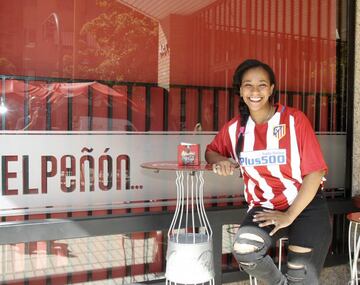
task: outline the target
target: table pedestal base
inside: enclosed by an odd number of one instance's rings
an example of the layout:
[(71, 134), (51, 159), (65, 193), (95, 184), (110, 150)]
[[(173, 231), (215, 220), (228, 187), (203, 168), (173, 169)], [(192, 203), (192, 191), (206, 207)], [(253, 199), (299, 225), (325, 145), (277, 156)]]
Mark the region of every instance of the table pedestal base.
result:
[(213, 259), (212, 240), (207, 235), (199, 233), (191, 234), (193, 233), (184, 233), (171, 237), (168, 241), (166, 272), (166, 284), (204, 284), (202, 283), (214, 284), (214, 268)]

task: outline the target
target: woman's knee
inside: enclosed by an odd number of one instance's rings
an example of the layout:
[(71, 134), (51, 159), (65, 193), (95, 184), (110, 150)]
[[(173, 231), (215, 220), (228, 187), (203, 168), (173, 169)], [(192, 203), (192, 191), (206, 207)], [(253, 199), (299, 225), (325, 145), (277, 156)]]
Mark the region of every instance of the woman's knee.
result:
[(259, 260), (260, 260), (267, 255), (268, 250), (271, 245), (271, 239), (269, 235), (264, 231), (256, 227), (249, 226), (245, 226), (240, 228), (236, 235), (233, 246), (233, 254), (236, 259), (240, 264), (245, 265), (250, 265), (254, 264)]

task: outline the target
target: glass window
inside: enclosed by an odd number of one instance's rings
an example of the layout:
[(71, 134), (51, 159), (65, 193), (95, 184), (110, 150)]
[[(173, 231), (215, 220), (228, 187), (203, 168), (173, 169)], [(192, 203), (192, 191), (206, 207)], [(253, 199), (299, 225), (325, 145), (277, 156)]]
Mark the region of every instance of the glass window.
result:
[[(343, 130), (337, 119), (342, 102), (337, 91), (337, 49), (344, 41), (344, 28), (338, 29), (336, 25), (336, 1), (245, 1), (241, 0), (197, 1), (181, 4), (163, 1), (153, 1), (151, 5), (146, 1), (84, 0), (60, 1), (21, 0), (1, 3), (2, 27), (8, 27), (0, 33), (1, 43), (0, 73), (12, 77), (3, 79), (3, 99), (9, 109), (8, 115), (3, 119), (3, 130), (123, 130), (132, 131), (192, 131), (199, 122), (203, 131), (216, 131), (237, 112), (237, 99), (231, 92), (233, 71), (240, 62), (247, 58), (257, 58), (271, 65), (277, 76), (277, 101), (302, 109), (310, 119), (316, 131), (336, 131)], [(99, 86), (79, 83), (83, 81), (89, 82), (97, 81)], [(41, 115), (35, 109), (42, 109)]]

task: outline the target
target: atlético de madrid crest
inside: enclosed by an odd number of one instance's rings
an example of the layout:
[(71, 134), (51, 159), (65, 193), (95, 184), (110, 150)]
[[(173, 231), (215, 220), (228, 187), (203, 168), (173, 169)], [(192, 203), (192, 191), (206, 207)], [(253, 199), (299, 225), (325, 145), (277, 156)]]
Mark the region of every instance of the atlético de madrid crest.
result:
[(277, 138), (279, 140), (285, 136), (286, 132), (286, 126), (285, 124), (281, 124), (276, 126), (273, 128), (273, 136)]

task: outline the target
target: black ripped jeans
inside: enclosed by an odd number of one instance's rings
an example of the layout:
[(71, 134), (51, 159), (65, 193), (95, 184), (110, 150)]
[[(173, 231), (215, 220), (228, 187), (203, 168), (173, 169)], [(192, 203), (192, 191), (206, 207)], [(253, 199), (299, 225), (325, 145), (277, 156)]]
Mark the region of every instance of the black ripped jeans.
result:
[[(258, 226), (258, 222), (252, 222), (254, 213), (264, 209), (260, 207), (253, 208), (248, 212), (235, 237), (234, 244), (238, 248), (242, 245), (250, 245), (258, 248), (251, 252), (242, 252), (234, 250), (233, 254), (237, 260), (241, 268), (251, 275), (272, 285), (281, 285), (285, 284), (298, 285), (315, 285), (319, 284), (319, 276), (329, 249), (332, 232), (329, 212), (326, 199), (320, 191), (310, 203), (294, 221), (291, 225), (278, 231), (272, 238), (269, 234), (273, 226), (269, 226), (261, 228)], [(278, 269), (267, 253), (269, 248), (275, 244), (277, 240), (284, 236), (288, 236), (289, 245), (304, 247), (312, 250), (307, 253), (299, 253), (289, 250), (287, 258), (289, 263), (297, 266), (288, 266), (287, 272), (284, 276)], [(252, 234), (260, 237), (263, 242), (255, 241), (246, 234)]]

